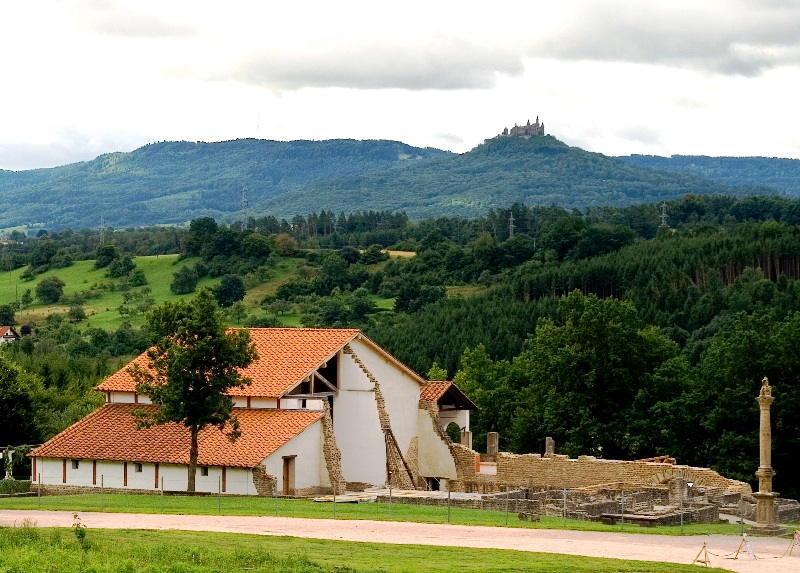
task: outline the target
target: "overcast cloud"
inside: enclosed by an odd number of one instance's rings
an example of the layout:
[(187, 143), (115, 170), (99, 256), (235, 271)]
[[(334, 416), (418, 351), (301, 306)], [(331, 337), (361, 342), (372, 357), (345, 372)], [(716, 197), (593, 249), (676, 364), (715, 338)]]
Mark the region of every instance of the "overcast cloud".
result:
[(253, 0), (211, 1), (37, 0), (0, 5), (0, 20), (6, 24), (0, 40), (5, 82), (0, 94), (0, 168), (20, 169), (61, 164), (162, 139), (220, 140), (251, 136), (276, 139), (383, 138), (465, 151), (508, 126), (541, 116), (549, 131), (566, 142), (609, 154), (644, 153), (693, 153), (800, 157), (800, 117), (794, 112), (800, 59), (800, 2), (758, 1), (588, 1), (483, 3), (409, 0), (393, 4), (362, 1), (270, 3)]

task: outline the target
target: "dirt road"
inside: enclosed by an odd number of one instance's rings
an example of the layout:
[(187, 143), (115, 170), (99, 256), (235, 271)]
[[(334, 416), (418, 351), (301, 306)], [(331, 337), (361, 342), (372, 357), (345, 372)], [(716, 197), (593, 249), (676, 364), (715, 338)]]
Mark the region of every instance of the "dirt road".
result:
[[(358, 520), (305, 519), (276, 517), (134, 514), (85, 512), (80, 514), (83, 523), (92, 528), (172, 529), (291, 536), (335, 540), (503, 549), (690, 564), (706, 541), (711, 552), (721, 555), (735, 551), (741, 538), (720, 535), (679, 537), (662, 535), (490, 527)], [(783, 554), (791, 543), (787, 539), (751, 538), (752, 549), (759, 559), (754, 560), (744, 551), (736, 561), (711, 555), (711, 565), (743, 573), (797, 573), (800, 569), (800, 547), (795, 549), (791, 557), (769, 558)], [(72, 513), (58, 511), (8, 510), (0, 512), (0, 525), (11, 525), (28, 518), (43, 527), (69, 527), (73, 521)]]

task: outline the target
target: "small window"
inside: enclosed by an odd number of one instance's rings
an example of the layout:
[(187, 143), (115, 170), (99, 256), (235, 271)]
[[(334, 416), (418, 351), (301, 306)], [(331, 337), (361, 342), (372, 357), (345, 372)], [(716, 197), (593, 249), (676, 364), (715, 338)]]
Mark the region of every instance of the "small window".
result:
[(141, 463), (134, 463), (134, 471), (137, 473), (141, 473), (143, 469), (143, 464)]
[(202, 476), (208, 476), (209, 474), (209, 468), (205, 466), (204, 466), (200, 468), (201, 477)]
[(300, 405), (301, 409), (306, 409), (307, 407), (307, 400), (305, 399), (301, 399), (300, 401)]
[(72, 469), (79, 469), (79, 460), (73, 460), (72, 459), (71, 464)]

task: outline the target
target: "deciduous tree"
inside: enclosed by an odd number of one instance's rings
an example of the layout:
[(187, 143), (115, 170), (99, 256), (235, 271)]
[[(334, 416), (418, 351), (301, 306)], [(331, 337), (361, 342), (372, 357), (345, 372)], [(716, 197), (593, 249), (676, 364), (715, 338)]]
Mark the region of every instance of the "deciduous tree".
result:
[(227, 393), (230, 389), (250, 384), (250, 380), (242, 376), (239, 371), (258, 357), (246, 329), (225, 331), (223, 315), (210, 291), (203, 289), (191, 301), (166, 303), (154, 309), (148, 317), (148, 328), (156, 340), (147, 353), (152, 368), (132, 367), (130, 371), (137, 384), (137, 391), (149, 397), (159, 408), (151, 414), (140, 413), (140, 425), (150, 426), (173, 422), (181, 424), (188, 428), (190, 435), (188, 478), (188, 491), (194, 492), (198, 454), (198, 434), (206, 427), (213, 426), (227, 432), (230, 439), (235, 440), (239, 434), (238, 422), (233, 415), (233, 401)]

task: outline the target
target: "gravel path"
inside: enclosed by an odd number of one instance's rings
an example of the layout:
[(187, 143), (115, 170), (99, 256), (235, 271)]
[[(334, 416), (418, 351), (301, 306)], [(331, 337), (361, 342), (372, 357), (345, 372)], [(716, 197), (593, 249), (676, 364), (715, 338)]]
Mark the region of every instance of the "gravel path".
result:
[[(137, 514), (83, 512), (80, 519), (90, 528), (127, 528), (160, 530), (169, 529), (279, 535), (335, 540), (503, 549), (690, 564), (706, 541), (712, 553), (723, 554), (735, 551), (741, 538), (720, 535), (679, 537), (662, 535), (450, 525), (402, 522), (289, 518), (276, 517)], [(744, 551), (737, 561), (711, 556), (711, 565), (745, 573), (796, 573), (800, 571), (800, 547), (795, 549), (791, 557), (769, 558), (783, 554), (791, 542), (784, 538), (753, 538), (750, 542), (759, 559), (753, 560)], [(72, 512), (21, 510), (0, 511), (0, 525), (11, 525), (28, 518), (43, 527), (69, 527), (73, 521)]]

